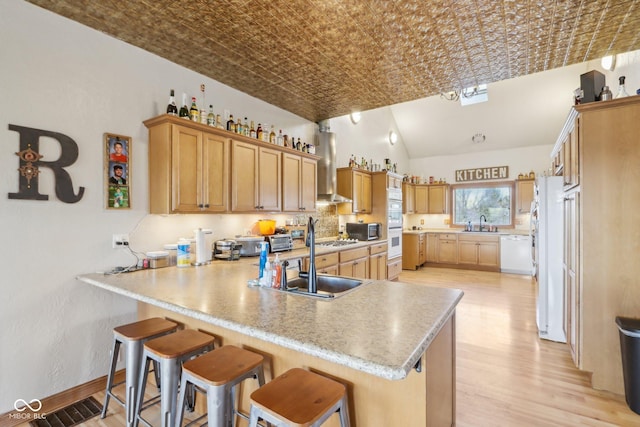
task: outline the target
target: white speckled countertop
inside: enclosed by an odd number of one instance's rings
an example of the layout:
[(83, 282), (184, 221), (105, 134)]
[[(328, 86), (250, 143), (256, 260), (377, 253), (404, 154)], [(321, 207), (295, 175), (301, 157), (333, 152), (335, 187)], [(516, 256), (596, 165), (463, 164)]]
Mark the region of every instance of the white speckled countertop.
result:
[(257, 277), (256, 258), (238, 262), (216, 261), (207, 266), (184, 268), (171, 267), (112, 275), (97, 273), (80, 275), (76, 279), (116, 293), (253, 337), (390, 380), (403, 379), (423, 354), (444, 323), (450, 318), (463, 295), (462, 291), (389, 281), (370, 281), (356, 290), (329, 301), (291, 294), (276, 290), (247, 286), (247, 280)]

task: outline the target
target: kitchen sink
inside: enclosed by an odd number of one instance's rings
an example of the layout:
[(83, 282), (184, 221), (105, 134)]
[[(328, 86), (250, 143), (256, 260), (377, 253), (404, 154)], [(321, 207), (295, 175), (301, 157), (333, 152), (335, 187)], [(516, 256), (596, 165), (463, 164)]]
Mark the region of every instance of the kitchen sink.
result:
[(346, 294), (357, 289), (362, 285), (368, 283), (363, 280), (340, 276), (320, 274), (317, 275), (317, 293), (308, 293), (308, 279), (305, 277), (297, 277), (289, 280), (287, 284), (288, 288), (284, 291), (295, 294), (318, 298), (335, 298)]

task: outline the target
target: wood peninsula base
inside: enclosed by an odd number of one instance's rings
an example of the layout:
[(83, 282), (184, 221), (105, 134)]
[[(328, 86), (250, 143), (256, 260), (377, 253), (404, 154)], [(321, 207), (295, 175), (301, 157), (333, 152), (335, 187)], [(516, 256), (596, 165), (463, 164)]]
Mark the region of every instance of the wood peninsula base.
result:
[[(265, 377), (267, 381), (293, 367), (302, 367), (334, 379), (347, 385), (351, 420), (353, 427), (400, 426), (406, 427), (421, 426), (437, 427), (455, 425), (455, 312), (445, 324), (420, 360), (420, 373), (413, 369), (404, 380), (391, 381), (382, 378), (289, 349), (196, 319), (146, 303), (138, 302), (138, 315), (140, 319), (158, 316), (167, 318), (183, 324), (187, 327), (201, 330), (213, 334), (222, 341), (215, 344), (234, 344), (265, 356)], [(240, 387), (241, 398), (240, 407), (242, 412), (248, 413), (248, 396), (256, 387), (252, 381), (245, 381)], [(339, 426), (339, 418), (335, 414), (325, 423), (327, 427)], [(247, 426), (246, 420), (238, 419), (238, 426)], [(199, 411), (205, 411), (198, 406)]]

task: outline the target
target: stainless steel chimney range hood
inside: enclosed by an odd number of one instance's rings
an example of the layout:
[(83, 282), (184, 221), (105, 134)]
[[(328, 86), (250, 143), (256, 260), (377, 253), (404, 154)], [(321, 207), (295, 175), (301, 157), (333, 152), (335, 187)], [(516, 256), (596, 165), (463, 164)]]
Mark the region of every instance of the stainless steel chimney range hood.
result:
[(329, 131), (329, 125), (327, 120), (318, 123), (319, 127), (318, 139), (316, 146), (316, 154), (322, 158), (318, 160), (317, 177), (317, 200), (332, 203), (351, 202), (351, 199), (337, 193), (336, 153), (336, 137), (335, 133)]

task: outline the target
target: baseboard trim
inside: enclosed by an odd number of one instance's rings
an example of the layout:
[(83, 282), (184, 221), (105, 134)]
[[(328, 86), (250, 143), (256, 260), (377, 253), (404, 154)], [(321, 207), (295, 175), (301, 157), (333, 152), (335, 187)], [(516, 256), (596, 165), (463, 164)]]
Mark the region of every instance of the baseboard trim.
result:
[[(94, 394), (105, 390), (107, 379), (106, 375), (48, 397), (40, 399), (42, 406), (40, 410), (35, 412), (27, 408), (25, 411), (21, 412), (14, 410), (0, 415), (0, 427), (11, 427), (31, 421), (39, 417), (46, 416), (46, 414), (51, 413), (91, 396)], [(114, 384), (125, 380), (125, 369), (116, 372), (114, 380)]]

